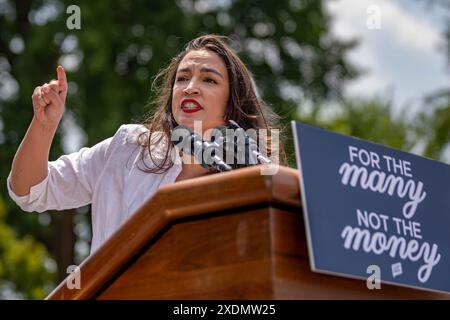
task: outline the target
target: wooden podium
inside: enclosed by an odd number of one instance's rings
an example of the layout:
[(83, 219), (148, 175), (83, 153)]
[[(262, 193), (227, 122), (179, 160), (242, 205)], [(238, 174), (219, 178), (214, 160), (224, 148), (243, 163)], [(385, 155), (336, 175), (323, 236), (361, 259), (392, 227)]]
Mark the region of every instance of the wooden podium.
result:
[(381, 290), (368, 290), (365, 281), (314, 273), (310, 270), (299, 190), (299, 171), (281, 166), (277, 174), (269, 176), (260, 174), (261, 166), (256, 166), (179, 182), (161, 187), (106, 243), (80, 265), (81, 289), (69, 289), (65, 279), (46, 299), (448, 299), (450, 295), (381, 284)]

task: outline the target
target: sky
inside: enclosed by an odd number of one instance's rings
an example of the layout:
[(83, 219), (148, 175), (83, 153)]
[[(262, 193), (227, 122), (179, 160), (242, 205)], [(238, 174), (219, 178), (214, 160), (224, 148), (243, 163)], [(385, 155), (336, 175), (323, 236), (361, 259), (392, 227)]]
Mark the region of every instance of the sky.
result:
[(343, 39), (359, 39), (359, 45), (349, 53), (349, 60), (366, 71), (363, 75), (345, 87), (345, 93), (351, 96), (371, 97), (378, 94), (382, 95), (391, 94), (396, 112), (405, 109), (416, 111), (426, 107), (423, 102), (423, 98), (439, 89), (450, 87), (450, 69), (445, 52), (443, 33), (450, 18), (439, 5), (429, 6), (425, 0), (329, 0), (325, 4), (329, 13), (334, 19), (332, 23), (333, 34)]

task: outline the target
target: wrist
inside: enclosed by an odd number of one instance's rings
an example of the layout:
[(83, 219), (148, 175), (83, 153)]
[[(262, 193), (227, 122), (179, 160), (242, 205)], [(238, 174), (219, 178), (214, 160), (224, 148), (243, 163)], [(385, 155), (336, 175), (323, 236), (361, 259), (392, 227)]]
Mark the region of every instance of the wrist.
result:
[(34, 130), (37, 130), (44, 134), (53, 136), (56, 132), (59, 122), (59, 121), (52, 123), (54, 122), (45, 122), (39, 121), (34, 115), (30, 125), (31, 128), (34, 128)]

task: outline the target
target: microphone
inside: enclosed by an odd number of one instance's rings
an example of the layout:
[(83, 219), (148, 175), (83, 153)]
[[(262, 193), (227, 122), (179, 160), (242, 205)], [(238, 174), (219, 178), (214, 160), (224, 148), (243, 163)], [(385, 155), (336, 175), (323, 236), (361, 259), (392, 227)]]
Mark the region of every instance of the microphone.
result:
[(215, 142), (209, 142), (203, 141), (200, 135), (194, 132), (190, 128), (180, 125), (173, 129), (171, 141), (176, 145), (181, 144), (181, 148), (195, 157), (202, 167), (209, 169), (215, 169), (221, 172), (226, 171), (230, 171), (233, 169), (224, 162), (222, 158), (217, 155), (216, 152), (222, 146)]
[[(272, 160), (260, 152), (256, 141), (251, 137), (233, 120), (229, 120), (229, 128), (233, 129), (238, 134), (238, 138), (235, 144), (234, 138), (237, 134), (234, 134), (233, 139), (226, 139), (226, 144), (233, 145), (236, 152), (236, 157), (243, 153), (245, 156), (245, 164), (247, 165), (264, 164), (268, 164), (272, 163)], [(242, 137), (244, 141), (242, 143)]]

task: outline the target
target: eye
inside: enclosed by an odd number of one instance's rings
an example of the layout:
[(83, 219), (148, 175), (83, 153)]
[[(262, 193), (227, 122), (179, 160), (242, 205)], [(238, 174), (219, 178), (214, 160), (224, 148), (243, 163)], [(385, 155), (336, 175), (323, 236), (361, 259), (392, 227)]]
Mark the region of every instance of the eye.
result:
[(217, 84), (217, 81), (213, 80), (215, 79), (209, 78), (205, 78), (205, 82), (210, 83)]
[(176, 78), (176, 82), (180, 82), (185, 81), (188, 79), (184, 76), (180, 76)]

